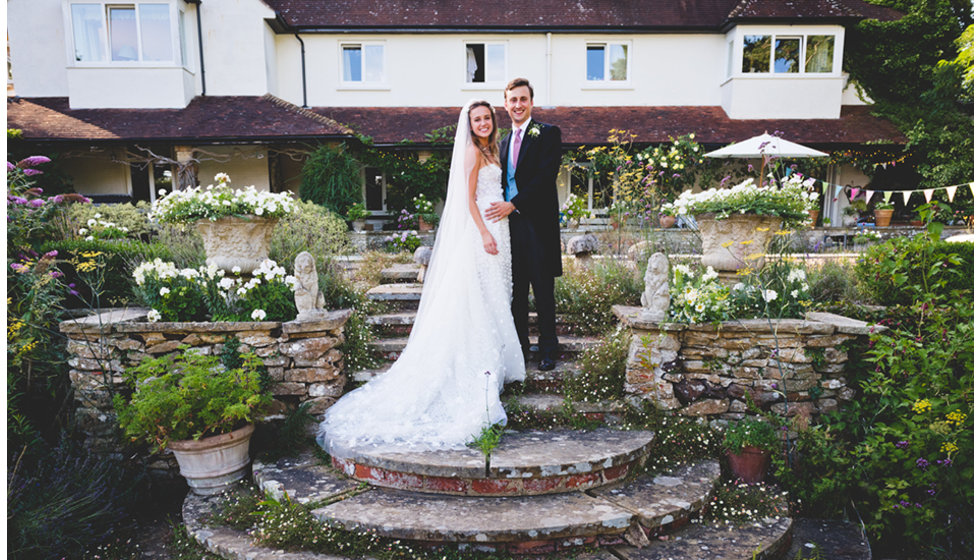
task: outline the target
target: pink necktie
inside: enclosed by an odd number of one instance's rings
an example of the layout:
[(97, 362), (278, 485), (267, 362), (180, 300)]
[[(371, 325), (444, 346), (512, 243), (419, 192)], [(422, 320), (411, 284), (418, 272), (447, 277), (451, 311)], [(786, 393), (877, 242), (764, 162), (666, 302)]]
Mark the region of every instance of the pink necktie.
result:
[(516, 169), (517, 162), (519, 155), (521, 147), (522, 139), (522, 133), (521, 129), (516, 129), (514, 135), (515, 137), (513, 143), (514, 145), (513, 156), (511, 159), (511, 166)]

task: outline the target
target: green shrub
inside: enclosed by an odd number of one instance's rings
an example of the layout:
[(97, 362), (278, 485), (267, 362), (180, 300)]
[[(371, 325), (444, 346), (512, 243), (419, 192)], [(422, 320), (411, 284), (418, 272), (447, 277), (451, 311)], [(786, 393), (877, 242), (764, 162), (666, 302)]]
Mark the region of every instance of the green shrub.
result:
[[(910, 305), (914, 302), (922, 302), (925, 295), (936, 298), (938, 303), (958, 304), (963, 296), (973, 300), (974, 264), (972, 243), (951, 243), (939, 240), (937, 235), (921, 234), (911, 238), (893, 238), (884, 243), (870, 247), (855, 269), (861, 290), (876, 303), (882, 305)], [(965, 291), (966, 295), (956, 293), (961, 290)]]
[[(153, 225), (147, 217), (151, 206), (145, 202), (140, 202), (135, 206), (129, 203), (121, 204), (80, 204), (72, 205), (68, 211), (68, 226), (71, 231), (65, 233), (66, 238), (79, 237), (83, 239), (89, 235), (102, 239), (115, 238), (127, 238), (148, 240), (154, 230)], [(107, 229), (114, 229), (120, 234), (112, 237), (100, 236), (98, 233)], [(99, 225), (100, 221), (114, 224), (114, 228), (109, 228)], [(81, 229), (87, 230), (82, 234)]]
[(747, 416), (735, 422), (730, 422), (726, 428), (721, 444), (722, 448), (733, 453), (738, 454), (747, 447), (753, 447), (772, 452), (778, 447), (778, 441), (775, 429), (767, 419), (754, 416)]
[(612, 310), (612, 305), (638, 305), (644, 286), (641, 274), (624, 263), (611, 260), (598, 262), (587, 268), (567, 267), (563, 275), (556, 278), (555, 287), (556, 312), (564, 316), (567, 323), (576, 334), (597, 334), (605, 331), (616, 322)]
[(197, 268), (204, 265), (206, 261), (206, 255), (202, 236), (193, 225), (179, 224), (161, 224), (154, 238), (154, 242), (169, 247), (170, 257), (165, 259), (175, 263), (178, 268)]
[(810, 287), (810, 294), (815, 303), (857, 302), (862, 300), (857, 285), (857, 279), (853, 265), (846, 261), (827, 261), (821, 266), (808, 271), (808, 280)]
[(849, 489), (857, 483), (855, 470), (852, 466), (847, 443), (825, 427), (815, 426), (801, 431), (789, 457), (779, 453), (773, 454), (771, 458), (776, 479), (781, 487), (788, 492), (789, 501), (794, 507), (794, 513), (810, 517), (827, 518), (839, 517), (848, 510), (850, 500)]
[(311, 202), (303, 202), (298, 204), (294, 212), (280, 220), (275, 229), (270, 244), (270, 258), (281, 263), (287, 263), (290, 269), (297, 255), (304, 251), (310, 252), (317, 263), (318, 270), (325, 258), (340, 255), (348, 255), (354, 251), (347, 235), (348, 228), (343, 218), (328, 209)]
[[(132, 272), (140, 262), (160, 258), (164, 260), (172, 260), (172, 248), (162, 243), (145, 243), (133, 240), (94, 240), (75, 239), (50, 242), (44, 245), (44, 251), (57, 250), (59, 259), (59, 268), (64, 275), (63, 282), (77, 292), (65, 303), (70, 307), (112, 307), (130, 305), (139, 305), (140, 300), (135, 291), (132, 279)], [(94, 286), (90, 275), (80, 274), (78, 264), (87, 260), (83, 255), (99, 253), (100, 266), (105, 267), (101, 275), (102, 286)]]
[(350, 206), (361, 201), (361, 175), (360, 164), (349, 152), (346, 145), (335, 147), (323, 145), (310, 154), (302, 170), (302, 179), (299, 190), (300, 199), (324, 206), (339, 215), (345, 213)]
[(52, 448), (40, 443), (28, 448), (8, 448), (7, 553), (13, 560), (79, 558), (86, 550), (108, 541), (114, 534), (132, 523), (131, 507), (134, 502), (139, 480), (103, 455), (91, 454), (66, 438)]
[(631, 338), (630, 329), (618, 328), (606, 335), (599, 344), (583, 352), (578, 363), (581, 370), (579, 375), (564, 377), (564, 391), (566, 396), (574, 401), (595, 402), (622, 397), (624, 389), (626, 364)]

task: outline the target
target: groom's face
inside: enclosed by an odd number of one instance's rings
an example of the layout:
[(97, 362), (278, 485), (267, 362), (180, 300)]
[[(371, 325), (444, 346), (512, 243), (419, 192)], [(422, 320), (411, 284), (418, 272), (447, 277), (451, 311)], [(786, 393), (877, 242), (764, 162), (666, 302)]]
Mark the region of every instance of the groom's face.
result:
[(527, 86), (519, 86), (507, 91), (505, 97), (505, 107), (514, 125), (520, 125), (530, 118), (533, 102), (530, 90)]

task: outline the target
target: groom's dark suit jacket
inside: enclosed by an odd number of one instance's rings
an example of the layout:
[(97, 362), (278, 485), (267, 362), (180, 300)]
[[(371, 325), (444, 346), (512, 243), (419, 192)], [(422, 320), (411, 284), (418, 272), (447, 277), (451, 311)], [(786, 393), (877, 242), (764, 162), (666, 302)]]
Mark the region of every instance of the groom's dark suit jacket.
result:
[[(537, 258), (533, 259), (543, 268), (542, 272), (555, 276), (562, 275), (561, 245), (559, 227), (559, 210), (556, 181), (561, 161), (561, 132), (559, 127), (537, 122), (532, 119), (526, 129), (523, 137), (515, 175), (518, 193), (511, 201), (519, 213), (530, 225), (528, 238), (514, 238), (516, 231), (512, 228), (512, 244), (525, 244)], [(508, 135), (501, 143), (500, 150), (503, 170), (502, 177), (502, 187), (506, 193), (509, 161), (512, 135)], [(536, 129), (538, 133), (531, 133)]]

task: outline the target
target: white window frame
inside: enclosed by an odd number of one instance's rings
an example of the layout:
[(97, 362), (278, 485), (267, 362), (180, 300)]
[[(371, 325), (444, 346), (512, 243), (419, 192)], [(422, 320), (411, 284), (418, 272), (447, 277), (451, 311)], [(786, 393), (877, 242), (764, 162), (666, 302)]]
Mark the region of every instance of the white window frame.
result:
[[(777, 31), (745, 31), (737, 34), (737, 44), (734, 50), (737, 58), (730, 60), (734, 72), (728, 77), (777, 78), (827, 77), (840, 75), (842, 51), (839, 47), (839, 43), (843, 40), (843, 35), (830, 31), (807, 31), (798, 29)], [(830, 36), (834, 38), (833, 58), (830, 72), (807, 72), (805, 68), (807, 52), (809, 41), (812, 36)], [(745, 53), (745, 36), (766, 36), (770, 37), (769, 72), (746, 72), (742, 70)], [(775, 72), (775, 57), (776, 43), (778, 39), (800, 39), (799, 68), (797, 72)]]
[[(343, 40), (338, 42), (338, 68), (340, 89), (387, 89), (387, 72), (388, 64), (387, 59), (388, 55), (386, 41), (352, 40)], [(361, 72), (362, 80), (358, 81), (350, 81), (344, 79), (344, 48), (355, 47), (361, 48)], [(382, 50), (381, 57), (381, 79), (378, 81), (366, 81), (366, 64), (365, 47), (370, 46), (380, 46)]]
[[(589, 40), (585, 41), (584, 56), (585, 64), (584, 89), (596, 88), (603, 89), (630, 87), (632, 79), (632, 60), (634, 56), (634, 52), (633, 45), (631, 40)], [(614, 80), (610, 79), (611, 72), (610, 55), (609, 45), (624, 45), (626, 48), (626, 76), (624, 80)], [(604, 51), (603, 69), (604, 75), (602, 80), (592, 80), (588, 79), (588, 48), (598, 46), (602, 46)]]
[[(462, 63), (463, 67), (463, 84), (464, 89), (498, 89), (506, 84), (509, 64), (509, 54), (508, 43), (504, 41), (464, 40), (462, 44), (463, 59)], [(492, 45), (497, 46), (502, 46), (504, 50), (504, 66), (502, 74), (504, 76), (501, 80), (493, 81), (487, 80), (484, 75), (484, 82), (472, 82), (468, 81), (468, 75), (469, 71), (468, 67), (467, 46), (473, 44), (480, 44), (484, 46), (484, 74), (486, 74), (486, 60), (488, 47)]]
[[(174, 1), (160, 0), (141, 1), (137, 0), (65, 0), (64, 9), (67, 55), (70, 66), (85, 67), (186, 67), (188, 63), (181, 61), (182, 48), (186, 50), (186, 46), (181, 44), (178, 18), (182, 18), (183, 13)], [(170, 60), (154, 61), (143, 61), (143, 52), (142, 29), (140, 23), (140, 5), (164, 5), (168, 7), (170, 43)], [(106, 59), (98, 61), (79, 61), (75, 59), (75, 36), (72, 9), (73, 5), (99, 5), (102, 22), (100, 42)], [(110, 27), (108, 11), (112, 7), (134, 7), (136, 20), (137, 61), (118, 61), (112, 60), (111, 47), (109, 39)]]

